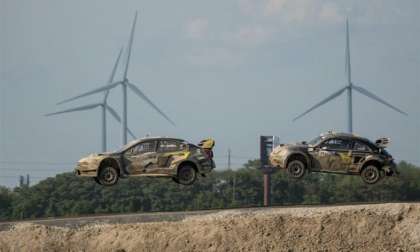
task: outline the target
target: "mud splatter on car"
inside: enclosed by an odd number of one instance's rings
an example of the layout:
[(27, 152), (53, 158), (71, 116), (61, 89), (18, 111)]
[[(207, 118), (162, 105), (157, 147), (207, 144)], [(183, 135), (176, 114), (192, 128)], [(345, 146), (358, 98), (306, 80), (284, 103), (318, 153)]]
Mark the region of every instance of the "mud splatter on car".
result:
[(393, 158), (385, 149), (389, 142), (389, 138), (383, 138), (379, 139), (374, 143), (367, 139), (353, 134), (343, 133), (328, 132), (317, 137), (311, 141), (294, 144), (282, 144), (274, 149), (270, 155), (270, 162), (272, 166), (287, 170), (290, 176), (294, 178), (302, 178), (306, 172), (325, 172), (355, 175), (360, 175), (364, 181), (369, 184), (373, 184), (379, 181), (382, 177), (395, 175), (398, 174)]
[(119, 178), (124, 178), (130, 176), (170, 177), (177, 183), (185, 185), (190, 185), (194, 183), (198, 175), (204, 176), (212, 171), (215, 167), (212, 150), (215, 144), (214, 139), (206, 139), (200, 142), (199, 146), (189, 143), (182, 139), (163, 137), (149, 137), (133, 141), (126, 145), (116, 152), (93, 154), (81, 159), (75, 169), (75, 174), (79, 176), (93, 177), (98, 184), (109, 186), (116, 184)]

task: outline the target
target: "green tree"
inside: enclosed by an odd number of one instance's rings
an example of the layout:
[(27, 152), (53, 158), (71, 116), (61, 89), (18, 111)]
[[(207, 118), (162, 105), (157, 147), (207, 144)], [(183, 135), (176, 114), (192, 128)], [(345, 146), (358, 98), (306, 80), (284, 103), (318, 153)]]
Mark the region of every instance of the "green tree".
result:
[[(152, 211), (176, 211), (234, 207), (261, 206), (263, 202), (263, 175), (259, 169), (259, 160), (249, 160), (242, 168), (235, 170), (217, 170), (204, 178), (200, 177), (194, 185), (188, 186), (179, 185), (167, 178), (135, 178), (121, 179), (117, 185), (110, 187), (99, 186), (90, 178), (83, 178), (77, 177), (70, 173), (64, 173), (44, 180), (35, 185), (28, 187), (17, 187), (13, 191), (0, 186), (0, 219), (14, 219), (48, 217), (65, 216), (76, 216), (82, 214), (107, 213), (143, 212)], [(420, 168), (402, 161), (398, 166), (401, 175), (397, 177), (386, 178), (374, 185), (366, 185), (359, 176), (348, 176), (329, 174), (310, 173), (300, 180), (291, 179), (283, 169), (272, 174), (272, 203), (276, 205), (326, 203), (400, 201), (409, 201), (420, 200)]]
[(12, 193), (8, 188), (0, 186), (0, 219), (7, 219), (10, 217), (12, 208), (12, 199), (13, 201)]

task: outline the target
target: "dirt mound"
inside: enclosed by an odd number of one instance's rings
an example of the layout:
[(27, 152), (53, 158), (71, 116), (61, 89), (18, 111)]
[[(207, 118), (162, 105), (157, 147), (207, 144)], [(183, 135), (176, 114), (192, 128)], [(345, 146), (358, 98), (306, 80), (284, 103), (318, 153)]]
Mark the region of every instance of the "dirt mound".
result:
[(279, 208), (254, 211), (244, 210), (223, 211), (219, 213), (187, 218), (183, 221), (128, 224), (100, 225), (87, 226), (77, 229), (63, 228), (29, 224), (20, 224), (8, 231), (0, 232), (0, 251), (146, 251), (420, 251), (420, 204), (382, 204), (374, 205), (310, 208)]

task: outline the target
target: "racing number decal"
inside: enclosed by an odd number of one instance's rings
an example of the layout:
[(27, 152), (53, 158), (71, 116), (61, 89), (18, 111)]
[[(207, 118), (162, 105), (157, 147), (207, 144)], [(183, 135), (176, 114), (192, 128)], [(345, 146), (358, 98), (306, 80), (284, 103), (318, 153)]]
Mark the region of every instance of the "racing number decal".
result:
[(319, 156), (321, 157), (325, 157), (329, 155), (330, 155), (332, 154), (328, 151), (319, 151)]
[(348, 165), (351, 164), (352, 160), (352, 156), (351, 158), (352, 152), (350, 151), (347, 153), (339, 153), (341, 160), (344, 165)]

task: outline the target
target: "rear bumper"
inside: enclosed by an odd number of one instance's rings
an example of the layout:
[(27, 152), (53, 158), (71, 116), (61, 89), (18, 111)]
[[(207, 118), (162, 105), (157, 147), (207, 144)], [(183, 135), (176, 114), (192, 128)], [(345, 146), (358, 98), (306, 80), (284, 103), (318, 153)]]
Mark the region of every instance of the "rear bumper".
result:
[(398, 170), (397, 169), (397, 165), (392, 161), (389, 163), (384, 165), (382, 169), (384, 170), (386, 175), (389, 176), (395, 176), (400, 174)]
[(210, 173), (216, 166), (215, 167), (215, 162), (211, 159), (205, 159), (207, 160), (203, 160), (199, 161), (200, 168), (199, 170), (201, 171), (198, 171), (202, 174)]

